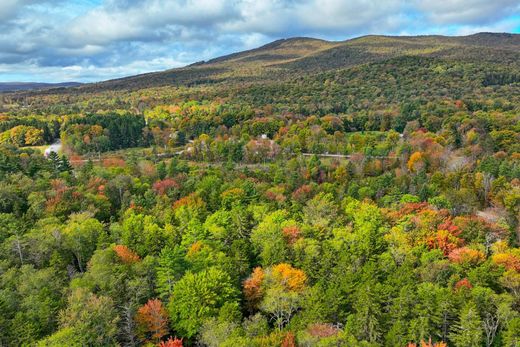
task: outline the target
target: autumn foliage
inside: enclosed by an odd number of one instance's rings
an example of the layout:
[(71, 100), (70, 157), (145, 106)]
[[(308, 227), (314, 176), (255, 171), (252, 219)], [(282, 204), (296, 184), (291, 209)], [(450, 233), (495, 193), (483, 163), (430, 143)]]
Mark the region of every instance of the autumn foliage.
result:
[(406, 346), (409, 347), (447, 347), (447, 344), (443, 342), (433, 343), (431, 341), (431, 337), (430, 340), (428, 342), (422, 341), (421, 342), (420, 346), (414, 343), (410, 343)]
[(136, 320), (141, 338), (146, 341), (150, 341), (156, 343), (158, 343), (162, 337), (168, 333), (168, 318), (166, 309), (163, 307), (162, 302), (158, 299), (150, 299), (147, 303), (139, 308), (136, 316)]
[(130, 264), (138, 262), (140, 259), (140, 257), (126, 246), (124, 245), (115, 245), (113, 248), (114, 251), (123, 263)]
[(291, 265), (284, 263), (276, 265), (272, 268), (272, 275), (275, 280), (284, 286), (289, 290), (296, 291), (300, 291), (304, 288), (306, 283), (307, 277), (303, 271), (292, 267)]
[(341, 331), (337, 327), (331, 324), (317, 323), (313, 324), (311, 324), (307, 329), (307, 331), (311, 336), (323, 338), (332, 336), (336, 335)]
[(422, 162), (423, 164), (423, 154), (420, 152), (414, 152), (410, 157), (407, 164), (408, 169), (412, 172), (420, 171), (418, 170), (420, 169)]
[(432, 236), (427, 239), (427, 244), (430, 249), (440, 249), (446, 256), (456, 249), (461, 242), (461, 240), (446, 230), (442, 229), (439, 230)]
[(256, 267), (250, 277), (244, 281), (243, 286), (243, 290), (245, 297), (251, 308), (255, 308), (262, 297), (263, 292), (261, 286), (265, 276), (264, 270), (260, 267)]
[(282, 342), (281, 347), (296, 347), (295, 335), (291, 332), (287, 332)]
[(505, 268), (509, 270), (513, 270), (517, 272), (520, 272), (520, 256), (515, 255), (511, 253), (499, 253), (494, 255), (493, 254), (492, 260), (495, 264), (504, 266)]
[(158, 347), (183, 347), (183, 344), (182, 339), (174, 338), (170, 337), (169, 339), (165, 341), (161, 341), (158, 345)]
[(192, 208), (200, 208), (204, 206), (204, 202), (200, 197), (193, 193), (178, 200), (174, 203), (173, 208), (176, 209), (185, 206)]
[(114, 157), (110, 158), (107, 158), (103, 160), (103, 166), (106, 167), (117, 167), (122, 168), (126, 166), (126, 164), (124, 160), (120, 158)]
[(484, 261), (485, 261), (485, 256), (483, 252), (465, 247), (455, 249), (450, 252), (448, 256), (451, 261), (455, 263), (462, 264), (476, 265)]
[(181, 187), (179, 185), (174, 179), (170, 178), (165, 178), (167, 179), (156, 181), (153, 185), (153, 189), (155, 193), (159, 195), (163, 195), (167, 193), (170, 189), (177, 188)]
[(473, 286), (470, 281), (466, 278), (460, 280), (455, 284), (454, 288), (455, 290), (459, 290), (463, 288), (469, 289), (473, 288)]
[(189, 248), (187, 254), (188, 256), (192, 256), (200, 252), (203, 247), (203, 243), (200, 241), (195, 241)]
[(292, 194), (292, 198), (300, 202), (303, 202), (311, 196), (313, 190), (311, 185), (302, 185), (302, 186), (295, 190)]
[(282, 229), (285, 238), (289, 244), (293, 244), (300, 237), (301, 231), (298, 226), (292, 225), (291, 226), (287, 226)]

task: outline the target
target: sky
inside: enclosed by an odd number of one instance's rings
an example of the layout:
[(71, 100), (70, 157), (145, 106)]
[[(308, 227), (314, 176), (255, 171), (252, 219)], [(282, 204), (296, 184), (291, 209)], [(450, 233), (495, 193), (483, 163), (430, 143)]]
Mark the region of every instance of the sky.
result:
[(238, 51), (254, 48), (280, 38), (304, 36), (333, 40), (342, 40), (368, 34), (403, 35), (435, 34), (448, 35), (467, 35), (479, 32), (501, 32), (520, 33), (520, 0), (258, 0), (0, 0), (0, 82), (17, 81), (48, 82), (76, 81), (85, 82), (98, 81), (177, 67)]

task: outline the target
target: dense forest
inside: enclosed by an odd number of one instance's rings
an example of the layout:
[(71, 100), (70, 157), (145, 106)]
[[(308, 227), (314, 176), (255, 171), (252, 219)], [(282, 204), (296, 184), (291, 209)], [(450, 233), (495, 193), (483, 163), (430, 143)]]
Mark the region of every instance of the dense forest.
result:
[[(309, 39), (281, 40), (260, 48), (169, 71), (65, 89), (0, 94), (0, 346), (218, 346), (481, 347), (520, 347), (520, 35), (481, 34), (465, 37), (366, 37), (338, 43)], [(61, 151), (44, 155), (44, 148), (59, 140)]]

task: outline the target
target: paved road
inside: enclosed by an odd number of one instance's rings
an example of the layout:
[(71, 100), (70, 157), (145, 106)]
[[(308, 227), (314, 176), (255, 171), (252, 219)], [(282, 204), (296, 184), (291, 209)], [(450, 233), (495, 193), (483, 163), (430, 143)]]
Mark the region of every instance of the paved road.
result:
[[(319, 157), (324, 157), (341, 158), (350, 159), (354, 156), (352, 155), (330, 154), (324, 153), (326, 154), (310, 153), (300, 153), (304, 156), (313, 156), (315, 155)], [(378, 156), (364, 155), (365, 158), (374, 159), (396, 159), (399, 157), (395, 156)]]
[(44, 153), (45, 157), (48, 157), (52, 151), (58, 153), (61, 149), (62, 145), (60, 140), (58, 140), (52, 144), (47, 148), (46, 149)]

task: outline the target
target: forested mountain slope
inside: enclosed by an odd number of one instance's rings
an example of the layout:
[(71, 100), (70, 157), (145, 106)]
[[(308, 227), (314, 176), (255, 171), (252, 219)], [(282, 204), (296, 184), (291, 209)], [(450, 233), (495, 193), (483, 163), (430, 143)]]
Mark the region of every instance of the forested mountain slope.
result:
[(300, 38), (282, 39), (252, 50), (232, 54), (204, 62), (200, 62), (181, 68), (129, 77), (86, 85), (78, 89), (77, 92), (90, 92), (106, 90), (131, 89), (165, 86), (180, 86), (217, 83), (236, 83), (263, 80), (278, 80), (296, 75), (307, 75), (322, 71), (336, 70), (374, 62), (378, 62), (397, 57), (410, 56), (438, 58), (468, 62), (486, 62), (519, 68), (520, 54), (520, 34), (510, 34), (481, 33), (462, 37), (430, 36), (395, 37), (389, 36), (367, 36), (339, 42), (332, 42), (309, 38)]
[[(376, 85), (387, 84), (404, 73), (411, 81), (407, 82), (405, 88), (416, 89), (413, 82), (426, 81), (426, 85), (417, 82), (419, 89), (428, 85), (429, 93), (450, 93), (464, 89), (470, 92), (464, 94), (466, 98), (473, 98), (478, 94), (492, 92), (497, 88), (505, 88), (520, 81), (520, 35), (482, 33), (463, 37), (427, 36), (405, 37), (369, 36), (339, 42), (335, 42), (306, 38), (298, 38), (279, 40), (259, 48), (226, 56), (180, 68), (85, 85), (77, 88), (9, 94), (4, 94), (4, 105), (18, 106), (31, 104), (33, 108), (70, 108), (76, 103), (84, 104), (88, 98), (97, 111), (107, 99), (135, 107), (144, 101), (147, 106), (186, 97), (192, 99), (244, 97), (250, 102), (261, 105), (265, 100), (258, 100), (258, 90), (268, 89), (269, 97), (276, 103), (276, 94), (297, 93), (312, 99), (319, 96), (321, 106), (327, 102), (320, 97), (330, 93), (329, 84), (321, 83), (335, 81), (335, 86), (346, 91), (353, 88), (376, 98), (380, 93), (373, 94), (374, 89), (356, 87), (361, 84)], [(395, 88), (378, 88), (386, 94), (403, 93)], [(106, 96), (101, 98), (96, 97), (94, 102), (91, 96)], [(438, 83), (432, 86), (433, 80)], [(492, 89), (486, 90), (489, 85)]]

